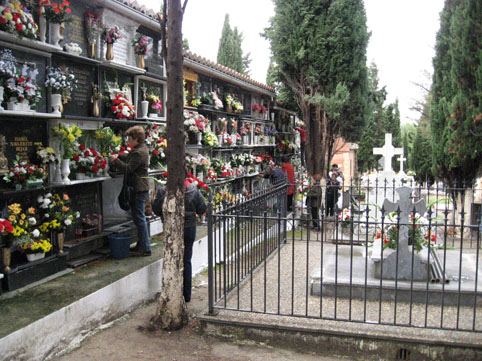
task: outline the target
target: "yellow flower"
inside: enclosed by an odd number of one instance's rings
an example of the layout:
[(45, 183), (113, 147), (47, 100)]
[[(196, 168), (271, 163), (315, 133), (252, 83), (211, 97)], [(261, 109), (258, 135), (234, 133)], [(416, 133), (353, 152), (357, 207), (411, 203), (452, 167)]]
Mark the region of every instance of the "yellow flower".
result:
[(23, 221), (25, 220), (19, 220), (19, 224), (22, 226), (23, 226), (25, 222)]
[(12, 214), (12, 215), (9, 216), (9, 221), (12, 222), (16, 221), (16, 216)]
[(68, 137), (67, 137), (70, 142), (74, 142), (75, 140), (75, 139), (74, 135), (70, 134), (69, 133)]
[(23, 212), (20, 217), (23, 221), (26, 217), (26, 216)]
[(21, 207), (19, 203), (16, 203), (9, 205), (8, 208), (10, 212), (11, 213), (15, 214), (19, 214), (21, 211)]

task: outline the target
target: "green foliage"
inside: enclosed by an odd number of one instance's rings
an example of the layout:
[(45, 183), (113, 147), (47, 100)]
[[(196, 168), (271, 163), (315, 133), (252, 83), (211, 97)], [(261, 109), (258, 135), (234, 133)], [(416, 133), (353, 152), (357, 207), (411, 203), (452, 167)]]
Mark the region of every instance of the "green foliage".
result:
[(431, 124), (433, 159), (432, 167), (436, 176), (453, 181), (473, 181), (482, 163), (482, 66), (481, 62), (482, 16), (482, 5), (481, 1), (461, 0), (447, 0), (441, 15), (441, 26), (437, 35), (436, 46), (436, 54), (434, 58), (434, 73), (432, 91), (431, 116)]
[[(307, 136), (313, 135), (316, 139), (307, 139), (307, 146), (323, 153), (329, 152), (336, 137), (341, 135), (350, 141), (356, 141), (360, 139), (362, 129), (367, 117), (367, 84), (366, 51), (369, 36), (366, 27), (366, 16), (362, 0), (274, 0), (275, 14), (264, 34), (270, 41), (274, 64), (276, 64), (276, 80), (290, 89), (285, 95), (293, 95), (308, 130), (326, 129), (320, 138), (316, 133), (308, 131)], [(336, 95), (339, 84), (344, 84), (349, 94), (348, 100), (343, 102), (343, 106), (330, 114), (336, 117), (331, 119), (325, 103), (316, 99), (337, 99), (341, 94)], [(325, 159), (307, 159), (309, 172), (316, 168), (316, 172), (322, 172), (331, 159), (331, 155)], [(325, 124), (311, 124), (315, 122), (325, 122)], [(319, 114), (326, 112), (327, 118)]]
[(232, 29), (229, 23), (229, 15), (226, 14), (218, 49), (217, 62), (241, 73), (249, 76), (249, 66), (251, 62), (250, 53), (243, 55), (242, 47), (243, 35), (236, 27)]
[(433, 182), (433, 177), (431, 169), (432, 162), (431, 153), (431, 144), (430, 133), (429, 129), (425, 126), (419, 126), (417, 129), (413, 144), (413, 147), (410, 158), (411, 169), (415, 172), (415, 176), (416, 180), (420, 182), (427, 181)]
[(182, 44), (183, 49), (189, 50), (189, 42), (187, 38), (184, 38)]

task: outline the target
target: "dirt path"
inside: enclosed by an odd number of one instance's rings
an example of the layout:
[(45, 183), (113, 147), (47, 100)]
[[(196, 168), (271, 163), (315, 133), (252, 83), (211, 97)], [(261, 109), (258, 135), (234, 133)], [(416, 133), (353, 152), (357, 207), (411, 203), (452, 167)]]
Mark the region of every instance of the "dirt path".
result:
[[(246, 341), (222, 341), (214, 338), (200, 335), (200, 322), (192, 316), (188, 326), (179, 331), (173, 332), (160, 331), (153, 333), (141, 330), (140, 327), (146, 326), (151, 316), (155, 313), (156, 303), (154, 302), (141, 307), (108, 328), (100, 331), (87, 339), (76, 349), (65, 355), (55, 358), (56, 361), (114, 361), (175, 360), (179, 361), (184, 360), (194, 361), (199, 360), (224, 360), (228, 361), (241, 360), (265, 361), (276, 360), (296, 360), (307, 361), (322, 360), (329, 361), (342, 360), (342, 358), (324, 358), (319, 355), (298, 353), (287, 349), (275, 349), (262, 343)], [(189, 313), (193, 315), (203, 313), (207, 308), (207, 276), (200, 275), (195, 278), (192, 300), (188, 305)]]

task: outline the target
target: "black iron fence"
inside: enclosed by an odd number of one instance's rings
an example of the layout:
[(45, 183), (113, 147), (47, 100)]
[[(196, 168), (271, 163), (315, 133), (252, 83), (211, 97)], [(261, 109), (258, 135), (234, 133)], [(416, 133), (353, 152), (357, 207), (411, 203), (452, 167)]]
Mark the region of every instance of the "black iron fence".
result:
[(296, 187), (303, 192), (296, 195), (293, 209), (286, 212), (286, 184), (276, 184), (220, 207), (214, 213), (212, 202), (208, 213), (209, 253), (209, 312), (219, 309), (301, 317), (430, 328), (438, 328), (482, 332), (482, 285), (480, 267), (481, 227), (480, 190), (460, 187), (449, 187), (439, 184), (428, 188), (409, 183), (404, 195), (397, 189), (408, 184), (366, 183), (338, 187), (339, 197), (334, 200), (334, 215), (326, 214), (329, 188), (323, 186), (316, 215), (311, 213), (310, 190), (306, 190), (301, 183)]

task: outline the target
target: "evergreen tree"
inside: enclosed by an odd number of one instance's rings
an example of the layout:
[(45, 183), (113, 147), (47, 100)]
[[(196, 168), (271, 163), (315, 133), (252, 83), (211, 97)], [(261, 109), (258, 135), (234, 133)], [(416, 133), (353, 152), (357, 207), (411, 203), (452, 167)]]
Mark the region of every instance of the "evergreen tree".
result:
[(432, 90), (431, 119), (433, 159), (433, 170), (436, 175), (452, 182), (465, 180), (471, 182), (476, 175), (482, 163), (482, 80), (481, 50), (482, 46), (482, 5), (481, 1), (465, 0), (446, 0), (444, 8), (441, 14), (441, 26), (437, 35), (436, 46), (436, 54), (433, 61), (434, 71)]
[(232, 29), (229, 23), (229, 15), (226, 14), (218, 49), (217, 62), (239, 72), (240, 74), (249, 75), (249, 66), (251, 62), (250, 53), (243, 55), (242, 46), (243, 36), (242, 32), (239, 32), (237, 28)]
[(270, 40), (272, 53), (277, 66), (278, 80), (286, 85), (293, 95), (306, 128), (307, 138), (306, 151), (308, 171), (312, 174), (325, 174), (332, 156), (334, 141), (340, 134), (350, 141), (359, 141), (362, 128), (366, 121), (367, 113), (367, 84), (366, 49), (369, 37), (366, 26), (366, 18), (362, 0), (301, 0), (294, 2), (290, 0), (274, 0), (275, 14), (271, 21), (270, 27), (265, 30), (265, 36)]
[(182, 45), (183, 49), (189, 50), (189, 43), (187, 38), (184, 38), (183, 41)]
[(417, 128), (413, 144), (413, 149), (411, 153), (410, 160), (410, 165), (415, 173), (415, 179), (419, 182), (425, 182), (427, 181), (431, 183), (433, 182), (433, 178), (431, 166), (432, 164), (431, 152), (430, 131), (426, 124), (421, 124)]

